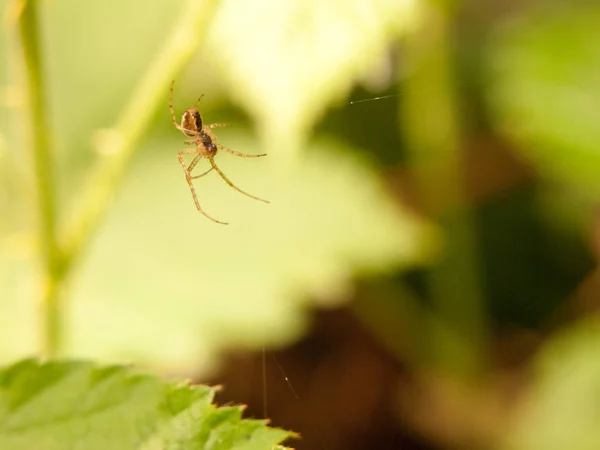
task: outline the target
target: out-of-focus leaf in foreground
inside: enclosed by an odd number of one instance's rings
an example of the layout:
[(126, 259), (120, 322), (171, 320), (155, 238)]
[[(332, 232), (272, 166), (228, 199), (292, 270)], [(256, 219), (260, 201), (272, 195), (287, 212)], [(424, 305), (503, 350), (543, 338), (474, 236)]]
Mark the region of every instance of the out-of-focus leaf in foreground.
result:
[(599, 121), (600, 113), (600, 6), (594, 2), (559, 2), (552, 7), (542, 6), (543, 11), (533, 12), (503, 28), (490, 48), (492, 98), (498, 124), (509, 135), (518, 141), (523, 152), (546, 174), (592, 191), (596, 196), (600, 194), (600, 133)]
[[(289, 139), (292, 143), (305, 136), (308, 129), (328, 103), (346, 93), (355, 82), (384, 57), (390, 43), (400, 34), (406, 32), (414, 20), (415, 0), (261, 0), (249, 2), (242, 0), (224, 0), (216, 17), (208, 41), (207, 54), (215, 59), (229, 84), (229, 90), (252, 114), (259, 126), (262, 136), (270, 140)], [(281, 151), (294, 149), (293, 144), (277, 150)]]
[[(194, 366), (220, 348), (229, 344), (257, 347), (267, 343), (282, 343), (297, 338), (306, 326), (307, 314), (306, 301), (310, 299), (326, 304), (338, 303), (351, 287), (353, 276), (391, 271), (423, 260), (430, 244), (426, 227), (391, 198), (369, 163), (334, 141), (318, 141), (302, 157), (296, 170), (282, 182), (267, 174), (272, 168), (265, 159), (241, 159), (221, 152), (216, 160), (224, 172), (241, 188), (272, 201), (268, 205), (249, 199), (230, 188), (214, 173), (195, 181), (202, 207), (215, 217), (230, 222), (227, 226), (215, 224), (197, 212), (175, 155), (163, 150), (173, 143), (160, 143), (161, 152), (153, 152), (136, 167), (106, 227), (96, 241), (73, 295), (69, 335), (74, 336), (69, 348), (77, 355), (112, 358), (121, 357), (146, 359), (181, 368)], [(221, 142), (231, 148), (249, 153), (261, 153), (255, 141), (247, 135), (223, 132)]]
[(212, 402), (216, 389), (208, 386), (192, 386), (162, 382), (153, 376), (137, 374), (120, 366), (98, 367), (86, 362), (55, 362), (41, 364), (34, 360), (26, 360), (0, 371), (0, 448), (14, 450), (62, 450), (72, 448), (83, 448), (87, 450), (180, 449), (219, 449), (270, 450), (294, 434), (283, 430), (267, 427), (264, 421), (241, 419), (243, 408), (239, 406), (218, 408)]
[(592, 449), (600, 448), (600, 395), (600, 357), (600, 322), (595, 317), (565, 331), (547, 345), (538, 361), (532, 391), (526, 400), (520, 414), (516, 416), (516, 426), (505, 448), (511, 450), (533, 450)]

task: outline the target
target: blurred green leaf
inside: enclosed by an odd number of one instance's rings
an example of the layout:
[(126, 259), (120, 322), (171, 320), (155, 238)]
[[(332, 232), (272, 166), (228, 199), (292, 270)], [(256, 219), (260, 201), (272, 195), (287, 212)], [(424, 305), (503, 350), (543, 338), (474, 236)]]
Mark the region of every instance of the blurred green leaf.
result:
[[(307, 325), (304, 303), (310, 298), (329, 305), (342, 300), (356, 274), (381, 273), (423, 259), (428, 241), (421, 223), (402, 210), (381, 185), (373, 166), (334, 141), (317, 141), (307, 156), (284, 170), (268, 161), (278, 158), (275, 151), (265, 160), (242, 160), (223, 153), (217, 158), (226, 174), (243, 189), (272, 201), (271, 206), (255, 202), (228, 188), (214, 173), (196, 182), (202, 206), (214, 216), (232, 223), (226, 227), (215, 225), (197, 213), (175, 155), (182, 141), (160, 142), (150, 139), (107, 222), (71, 280), (65, 315), (69, 354), (89, 357), (134, 358), (183, 370), (200, 365), (207, 369), (217, 349), (232, 344), (253, 346), (295, 339)], [(259, 58), (254, 65), (260, 70), (245, 75), (268, 93), (272, 117), (278, 118), (277, 107), (299, 107), (290, 103), (316, 99), (324, 105), (337, 84), (348, 87), (356, 75), (382, 54), (389, 39), (410, 17), (400, 14), (409, 3), (379, 1), (372, 3), (358, 1), (349, 5), (287, 2), (267, 9), (265, 3), (254, 3), (254, 19), (264, 7), (276, 22), (245, 38), (270, 41), (271, 26), (288, 35), (287, 23), (297, 25), (293, 11), (306, 13), (292, 39), (299, 44), (308, 23), (318, 33), (276, 65), (267, 71)], [(113, 41), (126, 33), (122, 12), (103, 21), (82, 13), (73, 27), (89, 26), (94, 52), (102, 58), (82, 59), (87, 44), (73, 38), (68, 5), (48, 5), (50, 75), (56, 100), (54, 113), (61, 150), (57, 155), (63, 201), (79, 191), (82, 169), (68, 159), (90, 154), (80, 144), (91, 138), (89, 130), (101, 128), (119, 106), (115, 99), (140, 69), (141, 56), (129, 61), (125, 79), (107, 98), (96, 84), (107, 79), (90, 72), (111, 73), (108, 83), (116, 81), (114, 69), (126, 55), (122, 49), (108, 61)], [(0, 304), (0, 341), (12, 344), (0, 346), (0, 360), (34, 353), (39, 342), (35, 285), (32, 239), (28, 229), (9, 230), (0, 249), (2, 300)], [(171, 13), (171, 5), (161, 4), (149, 16), (151, 26), (139, 25), (146, 57), (161, 36), (154, 26)], [(245, 135), (229, 134), (226, 128), (219, 133), (224, 145), (250, 154), (266, 151)], [(224, 2), (222, 14), (215, 25), (218, 30), (234, 5), (243, 26), (257, 27), (250, 17), (244, 18), (245, 3)], [(282, 61), (315, 57), (302, 63), (307, 72), (293, 70)], [(317, 111), (305, 105), (299, 113), (304, 121)], [(12, 199), (11, 215), (28, 211)], [(290, 79), (269, 89), (269, 81), (287, 75)], [(108, 43), (97, 37), (105, 35), (107, 23), (112, 30)], [(225, 38), (239, 29), (226, 26)], [(294, 88), (277, 100), (285, 85)], [(245, 49), (246, 39), (230, 43)], [(341, 58), (328, 61), (325, 55), (330, 53)], [(168, 121), (166, 89), (164, 117)], [(314, 84), (319, 92), (305, 91)], [(334, 47), (321, 48), (320, 40)], [(328, 95), (319, 97), (324, 88)]]
[(600, 334), (600, 322), (594, 318), (564, 331), (548, 343), (539, 358), (533, 382), (533, 388), (525, 400), (522, 410), (516, 418), (516, 425), (505, 448), (512, 450), (557, 450), (567, 449), (590, 450), (600, 448), (600, 395)]
[(560, 2), (550, 7), (544, 3), (541, 9), (508, 24), (502, 29), (490, 47), (492, 101), (498, 126), (506, 133), (518, 141), (523, 152), (545, 174), (590, 190), (596, 195), (600, 194), (600, 55), (600, 6), (593, 2)]
[[(382, 273), (424, 259), (429, 242), (421, 223), (393, 202), (368, 163), (333, 141), (323, 140), (315, 143), (294, 173), (281, 184), (268, 174), (270, 167), (264, 159), (248, 160), (221, 153), (216, 160), (226, 174), (241, 188), (270, 200), (268, 205), (253, 201), (231, 189), (215, 173), (196, 181), (196, 187), (202, 206), (213, 216), (230, 222), (229, 226), (215, 225), (197, 212), (174, 152), (164, 151), (140, 161), (113, 213), (113, 218), (97, 240), (79, 281), (74, 288), (69, 334), (75, 337), (70, 346), (72, 352), (88, 356), (140, 358), (182, 367), (207, 359), (220, 347), (230, 344), (256, 347), (269, 342), (281, 343), (298, 337), (305, 327), (307, 318), (304, 304), (309, 297), (329, 306), (342, 300), (355, 274)], [(234, 149), (248, 153), (261, 153), (256, 144), (246, 134), (223, 133), (222, 142)], [(173, 143), (160, 146), (168, 149)]]
[(216, 389), (206, 386), (189, 386), (185, 384), (167, 384), (152, 376), (138, 374), (119, 366), (99, 367), (83, 362), (57, 362), (41, 364), (34, 360), (26, 360), (0, 371), (0, 448), (13, 450), (28, 449), (47, 450), (72, 448), (124, 450), (129, 449), (223, 449), (268, 450), (295, 434), (283, 430), (265, 427), (265, 421), (241, 420), (243, 406), (217, 408), (212, 402)]
[[(311, 0), (265, 0), (249, 2), (241, 0), (224, 0), (213, 25), (208, 42), (207, 54), (216, 60), (235, 97), (257, 120), (262, 137), (271, 140), (289, 139), (293, 142), (306, 136), (307, 131), (328, 103), (348, 92), (353, 83), (384, 57), (390, 43), (400, 34), (407, 31), (415, 18), (415, 0), (335, 0), (331, 1)], [(292, 150), (293, 145), (279, 150)]]
[[(150, 63), (157, 57), (159, 49), (163, 47), (177, 21), (177, 15), (185, 6), (185, 2), (171, 2), (167, 0), (156, 0), (150, 3), (142, 0), (108, 0), (101, 2), (80, 2), (75, 0), (42, 3), (45, 61), (45, 77), (48, 81), (51, 120), (55, 130), (59, 153), (58, 163), (65, 164), (71, 157), (79, 162), (86, 156), (90, 155), (92, 132), (111, 126), (139, 84)], [(165, 108), (168, 93), (165, 86)], [(66, 166), (64, 170), (72, 170), (72, 167)]]

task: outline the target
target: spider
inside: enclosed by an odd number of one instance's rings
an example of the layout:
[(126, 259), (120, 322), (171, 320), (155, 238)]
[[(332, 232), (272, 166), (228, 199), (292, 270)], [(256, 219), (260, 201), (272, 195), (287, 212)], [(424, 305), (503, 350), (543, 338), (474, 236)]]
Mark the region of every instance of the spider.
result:
[[(173, 106), (173, 94), (174, 80), (170, 87), (169, 106), (173, 123), (176, 128), (192, 139), (183, 141), (187, 145), (193, 145), (195, 148), (186, 148), (178, 152), (178, 158), (185, 174), (186, 180), (191, 191), (197, 210), (207, 218), (217, 223), (227, 225), (228, 223), (213, 218), (202, 209), (198, 200), (192, 180), (203, 177), (214, 169), (227, 184), (237, 191), (253, 199), (266, 203), (270, 203), (269, 201), (250, 194), (237, 187), (219, 168), (214, 160), (218, 150), (222, 150), (242, 158), (254, 158), (266, 156), (266, 154), (249, 155), (232, 150), (217, 143), (217, 138), (212, 131), (213, 128), (224, 127), (229, 124), (217, 123), (204, 126), (201, 115), (197, 107), (202, 97), (202, 95), (197, 101), (194, 107), (187, 110), (183, 113), (180, 126), (177, 122)], [(202, 158), (207, 158), (211, 166), (208, 170), (199, 175), (192, 176), (191, 172)], [(187, 153), (195, 155), (190, 164), (186, 165), (184, 157)]]

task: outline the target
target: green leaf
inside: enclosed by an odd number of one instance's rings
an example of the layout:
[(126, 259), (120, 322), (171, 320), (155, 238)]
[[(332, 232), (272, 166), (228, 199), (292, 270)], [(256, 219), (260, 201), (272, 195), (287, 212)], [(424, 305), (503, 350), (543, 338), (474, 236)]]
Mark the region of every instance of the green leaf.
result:
[(537, 362), (532, 390), (523, 402), (523, 407), (519, 415), (515, 417), (516, 425), (505, 448), (511, 450), (560, 450), (568, 448), (577, 449), (600, 449), (600, 375), (600, 323), (597, 318), (583, 322), (563, 332), (552, 340), (543, 350)]
[(598, 119), (600, 115), (600, 8), (596, 2), (560, 2), (551, 8), (547, 6), (505, 26), (492, 43), (489, 53), (491, 64), (490, 76), (492, 89), (491, 98), (498, 127), (520, 144), (520, 150), (546, 175), (590, 191), (596, 196), (600, 194), (600, 131)]
[(84, 448), (88, 450), (153, 449), (224, 449), (269, 450), (286, 439), (294, 437), (294, 433), (266, 426), (266, 421), (241, 419), (243, 406), (219, 408), (212, 404), (217, 389), (213, 387), (166, 383), (152, 376), (139, 374), (120, 366), (99, 367), (87, 362), (59, 362), (41, 363), (35, 360), (25, 360), (0, 371), (0, 448), (14, 450), (62, 450), (70, 448)]
[[(232, 95), (251, 113), (258, 124), (262, 137), (281, 144), (281, 139), (293, 142), (303, 138), (327, 104), (347, 93), (355, 81), (363, 76), (384, 58), (390, 43), (401, 34), (407, 31), (415, 18), (415, 0), (282, 0), (278, 1), (258, 0), (250, 2), (242, 0), (224, 0), (213, 23), (206, 51), (217, 63)], [(291, 145), (277, 150), (284, 151), (296, 148)]]

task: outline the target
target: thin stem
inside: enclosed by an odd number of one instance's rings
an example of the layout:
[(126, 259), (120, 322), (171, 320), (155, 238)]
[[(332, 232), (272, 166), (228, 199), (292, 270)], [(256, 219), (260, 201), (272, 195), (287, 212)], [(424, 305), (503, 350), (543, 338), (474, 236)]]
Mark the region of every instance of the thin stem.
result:
[(262, 360), (261, 358), (262, 366), (262, 378), (263, 383), (262, 387), (263, 405), (263, 415), (266, 420), (268, 417), (268, 407), (267, 384), (267, 372), (266, 367), (267, 369), (266, 360), (266, 348), (263, 344), (262, 353)]
[(187, 0), (173, 32), (139, 84), (111, 132), (102, 149), (105, 156), (93, 174), (90, 183), (84, 191), (80, 209), (64, 235), (64, 246), (60, 248), (56, 230), (55, 185), (50, 137), (51, 133), (47, 122), (43, 76), (43, 62), (40, 40), (38, 11), (40, 7), (38, 0), (13, 0), (14, 15), (17, 21), (25, 70), (25, 87), (31, 151), (34, 168), (34, 182), (39, 220), (39, 235), (42, 272), (42, 352), (45, 357), (54, 357), (59, 353), (62, 343), (61, 313), (66, 281), (73, 263), (77, 259), (104, 215), (136, 150), (136, 145), (144, 134), (155, 111), (162, 104), (169, 83), (191, 58), (203, 39), (212, 10), (216, 4), (216, 0)]
[(173, 80), (191, 58), (203, 40), (217, 0), (187, 0), (171, 35), (167, 40), (134, 92), (112, 130), (108, 133), (101, 150), (104, 157), (93, 174), (81, 200), (81, 206), (65, 235), (65, 263), (68, 268), (82, 251), (104, 216), (137, 149), (137, 145), (148, 129), (150, 121), (157, 109), (166, 104), (169, 83)]
[(39, 1), (29, 0), (23, 5), (23, 9), (18, 17), (18, 27), (25, 72), (24, 90), (27, 101), (26, 111), (30, 138), (29, 144), (34, 169), (33, 180), (36, 199), (38, 221), (38, 231), (43, 282), (41, 303), (43, 324), (42, 341), (42, 354), (47, 357), (57, 356), (60, 346), (60, 296), (58, 291), (60, 274), (60, 253), (56, 237), (56, 212), (54, 170), (52, 156), (51, 133), (47, 118), (46, 96), (44, 88), (42, 51), (40, 39), (38, 10)]

